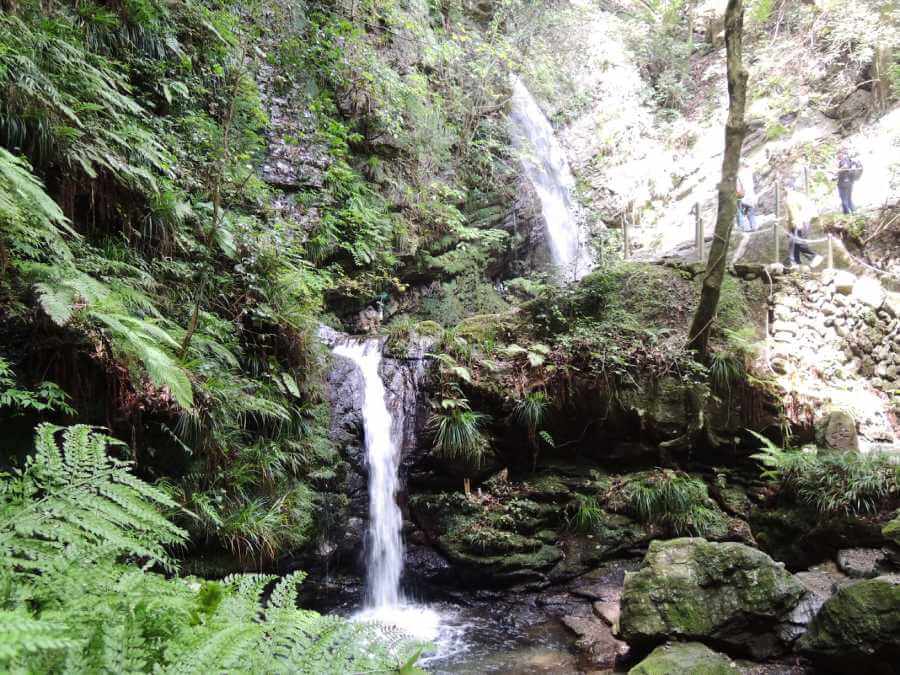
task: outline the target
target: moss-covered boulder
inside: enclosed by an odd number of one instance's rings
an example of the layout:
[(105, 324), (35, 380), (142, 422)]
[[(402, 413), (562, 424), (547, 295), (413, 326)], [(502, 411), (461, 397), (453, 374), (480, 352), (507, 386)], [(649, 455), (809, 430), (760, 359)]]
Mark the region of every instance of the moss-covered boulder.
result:
[(701, 643), (693, 642), (686, 643), (672, 643), (659, 646), (648, 656), (636, 666), (629, 671), (629, 675), (733, 675), (736, 671), (736, 666), (728, 657), (712, 650)]
[(882, 529), (883, 536), (889, 541), (897, 546), (900, 546), (900, 513), (898, 513), (895, 518), (887, 523)]
[(713, 543), (701, 538), (682, 538), (668, 541), (654, 541), (650, 546), (641, 569), (626, 576), (621, 605), (620, 632), (622, 638), (637, 647), (648, 647), (671, 638), (702, 641), (721, 646), (737, 654), (747, 654), (756, 658), (765, 658), (785, 651), (785, 646), (777, 636), (778, 625), (786, 620), (805, 592), (803, 586), (779, 564), (760, 551), (739, 543)]
[(842, 588), (826, 602), (811, 624), (807, 633), (799, 642), (799, 650), (815, 659), (823, 669), (839, 672), (860, 672), (865, 668), (881, 673), (900, 673), (900, 575), (891, 575), (863, 581)]
[(777, 508), (754, 508), (749, 522), (755, 539), (760, 548), (777, 560), (784, 563), (792, 570), (805, 569), (829, 559), (834, 559), (839, 549), (865, 547), (879, 547), (886, 542), (877, 518), (865, 516), (823, 516), (811, 508), (798, 505), (782, 505)]
[(410, 512), (424, 539), (437, 548), (450, 563), (458, 577), (471, 587), (498, 587), (525, 584), (541, 586), (549, 583), (547, 574), (564, 555), (556, 544), (559, 538), (560, 508), (555, 504), (538, 502), (523, 496), (530, 487), (509, 484), (501, 491), (468, 497), (460, 492), (415, 495), (409, 500)]

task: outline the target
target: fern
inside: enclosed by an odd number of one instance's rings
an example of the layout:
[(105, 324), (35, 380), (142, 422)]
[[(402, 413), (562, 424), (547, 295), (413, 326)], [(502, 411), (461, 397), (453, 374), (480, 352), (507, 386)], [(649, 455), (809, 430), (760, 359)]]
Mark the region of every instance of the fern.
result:
[(132, 311), (156, 313), (152, 303), (144, 294), (120, 280), (107, 284), (74, 267), (33, 263), (21, 267), (33, 281), (39, 303), (47, 315), (58, 325), (65, 325), (80, 319), (98, 327), (105, 332), (119, 356), (138, 363), (157, 387), (167, 387), (176, 401), (184, 408), (189, 409), (193, 404), (192, 384), (186, 371), (177, 361), (173, 354), (180, 347), (171, 327), (165, 327), (162, 321), (153, 317), (133, 316)]
[(813, 453), (782, 449), (761, 435), (753, 433), (763, 444), (762, 451), (751, 456), (763, 465), (762, 476), (778, 485), (785, 494), (813, 507), (822, 514), (833, 515), (856, 515), (876, 512), (890, 498), (900, 494), (900, 467), (891, 456), (880, 453), (863, 454), (848, 452)]
[[(109, 457), (106, 449), (116, 441), (83, 425), (63, 429), (44, 423), (37, 429), (35, 455), (28, 458), (26, 465), (2, 488), (0, 507), (0, 559), (28, 574), (45, 572), (81, 556), (90, 559), (98, 555), (133, 555), (167, 567), (172, 565), (164, 546), (185, 542), (185, 533), (160, 515), (156, 508), (175, 508), (176, 504), (163, 492), (136, 479), (129, 473), (127, 464)], [(59, 447), (55, 436), (63, 430), (63, 446)]]
[[(299, 572), (279, 580), (267, 575), (235, 575), (218, 582), (166, 577), (120, 561), (137, 559), (173, 568), (164, 548), (184, 542), (184, 534), (158, 512), (175, 506), (165, 494), (131, 475), (126, 464), (106, 456), (112, 440), (83, 425), (65, 429), (43, 424), (38, 430), (35, 453), (20, 470), (0, 485), (0, 669), (4, 672), (79, 673), (113, 672), (208, 673), (285, 673), (410, 672), (421, 647), (381, 627), (351, 622), (300, 609), (295, 606), (296, 588), (304, 576)], [(60, 432), (64, 441), (60, 448), (55, 439)], [(263, 601), (267, 589), (274, 584), (267, 601)]]
[(624, 506), (626, 510), (642, 522), (661, 526), (679, 536), (690, 534), (700, 536), (723, 532), (727, 528), (726, 518), (709, 497), (707, 486), (702, 480), (681, 472), (669, 470), (655, 470), (631, 475), (621, 483), (612, 487), (610, 495), (610, 503)]
[(78, 641), (64, 636), (66, 626), (60, 622), (45, 621), (32, 618), (22, 609), (12, 610), (0, 610), (0, 664), (14, 662), (23, 656), (45, 652), (63, 651), (78, 647)]

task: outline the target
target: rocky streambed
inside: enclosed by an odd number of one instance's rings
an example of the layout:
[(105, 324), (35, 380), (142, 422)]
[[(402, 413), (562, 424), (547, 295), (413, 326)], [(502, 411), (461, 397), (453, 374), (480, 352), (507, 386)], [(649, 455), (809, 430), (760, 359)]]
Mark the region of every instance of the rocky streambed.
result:
[[(742, 471), (691, 474), (657, 469), (610, 475), (595, 465), (558, 465), (514, 480), (503, 472), (485, 481), (468, 497), (462, 490), (410, 482), (404, 535), (407, 545), (404, 584), (406, 595), (434, 609), (442, 617), (436, 651), (425, 657), (424, 666), (434, 673), (530, 673), (626, 672), (643, 673), (851, 673), (861, 668), (892, 674), (900, 663), (900, 523), (886, 517), (817, 519), (798, 505), (774, 502), (763, 482)], [(692, 531), (702, 530), (704, 537), (679, 537), (665, 519), (645, 523), (621, 495), (625, 486), (670, 479), (675, 475), (697, 481), (706, 487), (707, 500)], [(312, 586), (321, 608), (353, 613), (358, 605), (359, 577), (349, 574), (329, 588)]]

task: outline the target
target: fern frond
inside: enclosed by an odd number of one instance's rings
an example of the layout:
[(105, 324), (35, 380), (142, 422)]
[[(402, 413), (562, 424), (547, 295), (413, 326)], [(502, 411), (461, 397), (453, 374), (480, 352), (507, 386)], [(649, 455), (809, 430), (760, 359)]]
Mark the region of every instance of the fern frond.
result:
[(62, 447), (55, 438), (62, 429), (45, 423), (37, 429), (35, 454), (28, 459), (24, 470), (14, 477), (15, 487), (2, 495), (6, 499), (0, 503), (0, 558), (8, 560), (19, 569), (32, 572), (50, 568), (65, 550), (76, 550), (87, 556), (98, 550), (139, 556), (168, 567), (172, 564), (164, 546), (185, 542), (186, 534), (159, 515), (159, 508), (174, 508), (174, 502), (158, 490), (130, 476), (128, 464), (108, 457), (107, 448), (113, 440), (82, 424), (64, 429)]

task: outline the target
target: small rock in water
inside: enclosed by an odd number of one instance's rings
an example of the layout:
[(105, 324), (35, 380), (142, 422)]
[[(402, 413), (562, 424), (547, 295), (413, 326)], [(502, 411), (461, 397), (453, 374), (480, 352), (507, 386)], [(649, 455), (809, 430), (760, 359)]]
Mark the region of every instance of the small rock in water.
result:
[(562, 623), (574, 633), (579, 636), (576, 645), (589, 659), (592, 665), (599, 668), (612, 668), (619, 657), (627, 653), (628, 647), (625, 643), (615, 638), (610, 627), (599, 619), (570, 616), (562, 617)]
[(620, 605), (618, 599), (614, 601), (598, 601), (593, 603), (593, 607), (594, 613), (604, 621), (611, 627), (615, 628), (618, 622), (620, 614)]
[(874, 578), (882, 572), (882, 564), (887, 560), (887, 552), (882, 549), (854, 548), (840, 550), (837, 555), (837, 563), (841, 570), (849, 576), (855, 578)]

